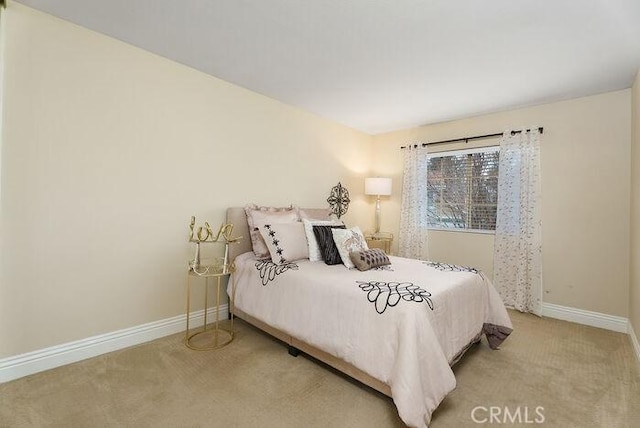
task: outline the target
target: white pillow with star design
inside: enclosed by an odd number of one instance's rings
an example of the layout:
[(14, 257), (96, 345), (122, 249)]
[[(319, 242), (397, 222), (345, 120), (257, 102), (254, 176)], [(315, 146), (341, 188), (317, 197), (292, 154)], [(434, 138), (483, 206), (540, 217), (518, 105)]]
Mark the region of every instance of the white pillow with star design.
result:
[(266, 224), (259, 227), (259, 231), (264, 239), (270, 254), (272, 262), (279, 265), (285, 264), (308, 258), (309, 256), (307, 241), (303, 224), (299, 222), (292, 223), (270, 224)]

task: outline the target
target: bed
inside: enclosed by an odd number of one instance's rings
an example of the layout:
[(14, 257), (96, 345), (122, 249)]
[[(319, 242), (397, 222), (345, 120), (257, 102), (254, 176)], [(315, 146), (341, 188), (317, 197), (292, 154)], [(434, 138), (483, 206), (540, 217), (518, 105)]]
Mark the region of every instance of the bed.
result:
[[(244, 208), (228, 208), (226, 222), (234, 224), (234, 235), (246, 237), (239, 244), (231, 247), (230, 256), (236, 266), (227, 290), (232, 299), (230, 309), (233, 314), (288, 344), (293, 355), (300, 350), (392, 398), (403, 421), (410, 426), (427, 427), (432, 413), (448, 393), (455, 388), (456, 382), (451, 366), (456, 363), (468, 348), (486, 335), (488, 345), (496, 350), (511, 331), (512, 325), (502, 301), (488, 279), (477, 269), (389, 256), (390, 265), (380, 266), (369, 270), (347, 269), (344, 264), (327, 265), (322, 261), (299, 260), (275, 264), (271, 259), (258, 259), (252, 250), (249, 226)], [(307, 215), (321, 217), (325, 210), (306, 209)]]

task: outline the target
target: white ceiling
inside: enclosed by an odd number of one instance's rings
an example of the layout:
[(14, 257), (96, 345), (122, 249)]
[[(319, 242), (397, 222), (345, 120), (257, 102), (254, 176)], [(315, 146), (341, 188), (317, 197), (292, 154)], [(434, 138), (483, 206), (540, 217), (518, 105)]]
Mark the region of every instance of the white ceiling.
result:
[(18, 0), (25, 4), (187, 65), (227, 81), (372, 134), (502, 110), (629, 88), (640, 65), (640, 0), (239, 0)]

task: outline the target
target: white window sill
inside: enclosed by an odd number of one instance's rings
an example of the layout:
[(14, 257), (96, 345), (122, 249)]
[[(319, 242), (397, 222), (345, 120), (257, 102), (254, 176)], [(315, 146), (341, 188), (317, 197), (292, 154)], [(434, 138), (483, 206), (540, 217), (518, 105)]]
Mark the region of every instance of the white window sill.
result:
[(445, 228), (430, 227), (426, 228), (429, 230), (447, 232), (453, 232), (468, 233), (488, 235), (495, 235), (495, 231), (493, 230), (487, 230), (467, 229)]

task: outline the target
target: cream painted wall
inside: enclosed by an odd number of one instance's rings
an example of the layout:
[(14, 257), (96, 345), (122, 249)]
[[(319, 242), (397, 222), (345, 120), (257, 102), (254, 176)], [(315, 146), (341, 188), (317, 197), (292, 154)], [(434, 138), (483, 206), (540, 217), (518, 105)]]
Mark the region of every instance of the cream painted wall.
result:
[[(629, 162), (630, 140), (630, 89), (584, 98), (481, 116), (380, 135), (374, 137), (373, 170), (378, 174), (393, 177), (397, 190), (383, 205), (383, 229), (398, 233), (402, 172), (402, 152), (399, 147), (410, 142), (433, 141), (499, 132), (508, 128), (544, 126), (541, 147), (544, 302), (625, 317), (629, 314), (629, 221), (630, 167)], [(476, 266), (492, 275), (493, 236), (451, 232), (433, 232), (429, 245), (430, 259)], [(497, 144), (495, 139), (474, 142), (474, 146)], [(458, 143), (439, 148), (449, 150), (465, 147)]]
[(631, 262), (630, 277), (629, 310), (629, 317), (634, 331), (636, 335), (640, 335), (640, 70), (639, 70), (632, 88), (632, 135), (631, 158), (631, 242), (630, 260)]
[(190, 215), (217, 225), (223, 221), (225, 208), (250, 202), (324, 207), (330, 188), (340, 181), (353, 192), (347, 223), (370, 225), (370, 202), (362, 196), (363, 179), (370, 164), (372, 137), (219, 80), (189, 68), (10, 1), (6, 16), (6, 84), (2, 159), (0, 299), (0, 358), (182, 314), (185, 307), (185, 267), (192, 250), (187, 242)]
[[(544, 125), (542, 157), (545, 301), (620, 316), (630, 315), (639, 332), (639, 266), (634, 257), (629, 284), (629, 247), (635, 255), (640, 245), (637, 226), (638, 202), (638, 78), (634, 87), (634, 191), (630, 193), (630, 114), (631, 90), (449, 122), (372, 137), (363, 134), (10, 1), (6, 16), (6, 53), (4, 126), (0, 171), (0, 358), (181, 314), (184, 309), (184, 265), (190, 253), (187, 224), (192, 214), (217, 226), (222, 220), (226, 206), (255, 202), (275, 204), (323, 205), (330, 187), (339, 180), (351, 190), (352, 202), (346, 222), (370, 228), (373, 218), (373, 199), (362, 196), (362, 180), (372, 165), (375, 174), (394, 177), (394, 195), (382, 201), (382, 229), (397, 233), (401, 190), (402, 154), (398, 147), (410, 141), (427, 141), (494, 132), (509, 127)], [(429, 243), (432, 259), (477, 266), (492, 274), (493, 235), (433, 232)], [(633, 240), (629, 240), (630, 224), (634, 224)], [(242, 177), (231, 177), (240, 170), (247, 171)], [(636, 208), (631, 212), (629, 193)]]

